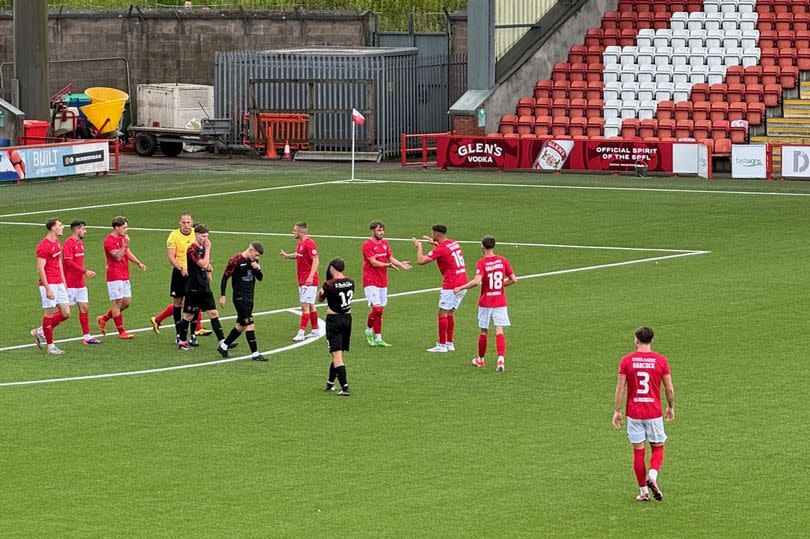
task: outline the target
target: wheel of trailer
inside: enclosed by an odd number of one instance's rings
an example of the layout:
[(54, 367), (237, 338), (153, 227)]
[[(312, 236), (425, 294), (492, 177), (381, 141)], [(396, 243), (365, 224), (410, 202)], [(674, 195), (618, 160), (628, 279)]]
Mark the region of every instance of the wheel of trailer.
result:
[(167, 157), (177, 157), (181, 153), (183, 148), (183, 144), (179, 142), (171, 142), (161, 141), (160, 146), (161, 152)]
[(156, 137), (149, 133), (137, 133), (135, 137), (135, 150), (138, 155), (144, 157), (150, 157), (156, 152), (158, 145)]

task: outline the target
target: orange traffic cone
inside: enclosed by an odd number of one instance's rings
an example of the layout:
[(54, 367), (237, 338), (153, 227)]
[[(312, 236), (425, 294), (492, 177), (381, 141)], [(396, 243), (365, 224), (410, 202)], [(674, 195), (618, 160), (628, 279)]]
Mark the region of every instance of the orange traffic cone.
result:
[(262, 159), (270, 159), (277, 160), (279, 157), (277, 153), (275, 148), (275, 144), (274, 140), (272, 136), (272, 131), (269, 125), (265, 128), (266, 150), (265, 154)]
[(288, 140), (285, 143), (284, 151), (283, 155), (283, 159), (287, 160), (291, 160), (292, 159), (290, 146)]

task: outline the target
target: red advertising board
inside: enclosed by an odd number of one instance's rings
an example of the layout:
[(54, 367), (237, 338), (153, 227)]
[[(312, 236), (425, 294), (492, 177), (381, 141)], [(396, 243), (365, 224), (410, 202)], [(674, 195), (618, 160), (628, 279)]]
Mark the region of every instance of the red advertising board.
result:
[(518, 168), (520, 149), (520, 138), (499, 138), (495, 139), (480, 137), (457, 137), (448, 135), (437, 137), (437, 166), (442, 169), (450, 167), (471, 168), (500, 168), (511, 169)]
[[(613, 140), (604, 140), (602, 141), (589, 141), (583, 142), (583, 151), (575, 152), (572, 156), (571, 168), (585, 170), (618, 172), (635, 170), (638, 165), (644, 164), (649, 172), (671, 172), (673, 168), (672, 143)], [(582, 159), (582, 162), (578, 162), (578, 158)]]

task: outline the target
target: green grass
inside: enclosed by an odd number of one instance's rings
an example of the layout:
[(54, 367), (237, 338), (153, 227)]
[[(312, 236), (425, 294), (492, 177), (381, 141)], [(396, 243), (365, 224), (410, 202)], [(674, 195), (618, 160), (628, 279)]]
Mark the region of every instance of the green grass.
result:
[[(126, 215), (132, 228), (171, 229), (183, 210), (211, 226), (215, 269), (254, 238), (264, 241), (266, 280), (257, 286), (257, 312), (296, 306), (294, 264), (274, 255), (295, 243), (286, 234), (296, 220), (307, 219), (324, 258), (344, 256), (350, 275), (360, 278), (360, 239), (318, 238), (322, 235), (366, 236), (368, 221), (382, 218), (392, 239), (424, 234), (436, 220), (447, 223), (454, 238), (473, 241), (490, 232), (503, 242), (705, 250), (709, 254), (523, 280), (509, 290), (508, 371), (503, 375), (469, 366), (476, 338), (474, 290), (457, 315), (457, 352), (437, 357), (423, 351), (435, 341), (436, 292), (393, 297), (385, 314), (384, 334), (392, 349), (370, 349), (361, 339), (367, 307), (356, 303), (353, 347), (346, 357), (353, 396), (345, 401), (321, 391), (329, 360), (323, 340), (272, 356), (267, 364), (244, 362), (129, 377), (0, 388), (0, 406), (4, 411), (2, 517), (4, 534), (11, 536), (332, 536), (336, 535), (464, 537), (627, 536), (652, 527), (665, 536), (796, 536), (803, 533), (808, 496), (800, 483), (810, 439), (801, 416), (809, 376), (806, 357), (806, 244), (809, 197), (769, 196), (764, 193), (810, 193), (809, 184), (420, 171), (362, 167), (358, 175), (392, 183), (323, 185), (176, 201), (170, 197), (332, 181), (346, 176), (341, 166), (287, 167), (230, 166), (199, 171), (150, 173), (0, 186), (0, 215), (119, 202), (122, 206), (56, 212), (65, 222), (78, 217), (105, 228), (116, 213)], [(632, 329), (644, 323), (656, 328), (655, 349), (670, 357), (678, 404), (660, 480), (667, 497), (663, 503), (637, 504), (626, 435), (609, 426), (618, 359), (632, 348)], [(109, 338), (95, 349), (64, 342), (65, 355), (55, 359), (32, 347), (0, 351), (0, 382), (128, 371), (219, 359), (211, 337), (190, 353), (177, 352), (169, 329), (158, 336), (142, 331), (132, 343)], [(39, 316), (33, 249), (45, 228), (4, 223), (43, 223), (50, 212), (0, 218), (4, 317), (0, 348), (25, 343)], [(131, 230), (132, 250), (149, 265), (146, 274), (133, 268), (134, 305), (126, 314), (128, 328), (144, 328), (147, 318), (169, 303), (163, 231)], [(666, 255), (659, 252), (503, 246), (498, 249), (525, 275)], [(295, 315), (284, 313), (257, 317), (257, 334), (262, 351), (288, 345), (298, 323)], [(391, 274), (390, 293), (430, 289), (440, 282), (435, 266)], [(92, 228), (87, 239), (89, 268), (103, 270), (102, 229)], [(91, 308), (96, 315), (108, 306), (102, 279), (90, 282)], [(57, 339), (79, 335), (78, 321), (72, 318), (56, 329)], [(676, 192), (551, 188), (566, 186), (672, 189)], [(411, 244), (394, 240), (393, 250), (401, 260), (414, 257)], [(464, 244), (468, 267), (478, 256), (476, 245)], [(453, 185), (394, 183), (401, 180), (458, 183)], [(149, 204), (125, 204), (146, 199), (163, 201)]]

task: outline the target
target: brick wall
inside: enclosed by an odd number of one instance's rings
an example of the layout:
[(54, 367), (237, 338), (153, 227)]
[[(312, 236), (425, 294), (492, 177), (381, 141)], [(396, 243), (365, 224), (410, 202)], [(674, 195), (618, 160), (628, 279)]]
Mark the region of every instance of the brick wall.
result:
[(452, 118), (452, 130), (460, 135), (479, 136), (483, 136), (485, 133), (485, 129), (477, 127), (477, 116), (453, 115)]

